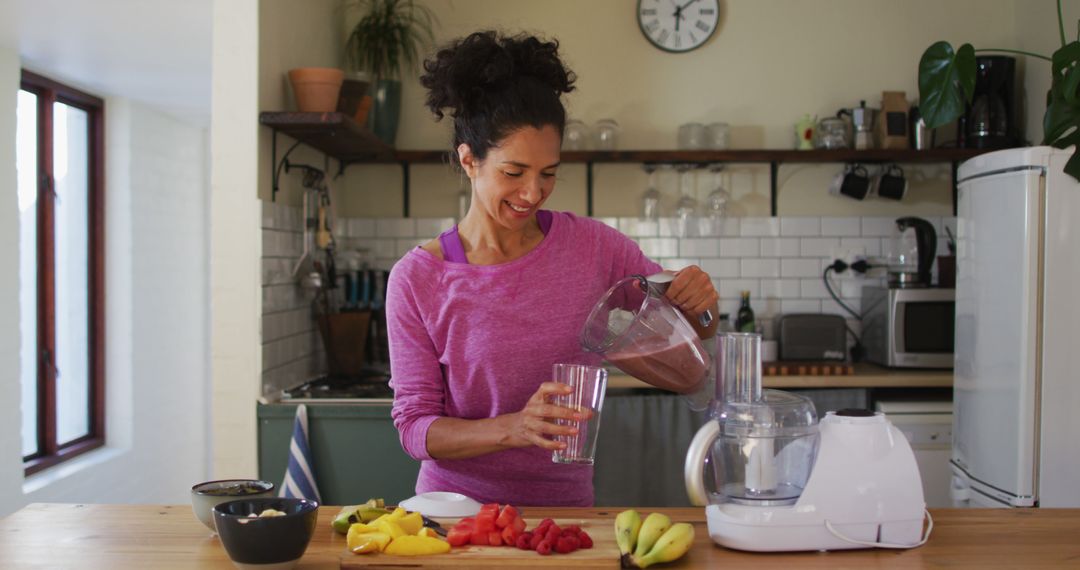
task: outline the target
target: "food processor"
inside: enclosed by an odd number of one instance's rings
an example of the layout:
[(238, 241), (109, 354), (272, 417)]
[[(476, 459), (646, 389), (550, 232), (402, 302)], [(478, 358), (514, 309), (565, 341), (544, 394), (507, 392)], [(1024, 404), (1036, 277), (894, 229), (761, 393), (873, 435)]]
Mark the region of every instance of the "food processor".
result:
[(761, 388), (760, 334), (730, 333), (719, 336), (717, 397), (710, 407), (710, 420), (697, 432), (688, 450), (684, 475), (691, 503), (705, 507), (710, 538), (728, 548), (762, 552), (848, 549), (869, 547), (910, 548), (924, 544), (932, 527), (932, 520), (923, 536), (924, 496), (916, 459), (904, 435), (882, 414), (864, 410), (829, 411), (819, 423), (813, 402), (798, 394)]

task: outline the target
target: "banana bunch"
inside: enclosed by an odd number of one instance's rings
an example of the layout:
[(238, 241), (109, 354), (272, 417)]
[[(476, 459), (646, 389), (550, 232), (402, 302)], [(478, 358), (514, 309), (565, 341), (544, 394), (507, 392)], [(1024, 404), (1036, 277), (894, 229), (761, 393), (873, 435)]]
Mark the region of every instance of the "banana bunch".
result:
[(673, 561), (684, 555), (693, 544), (695, 532), (693, 526), (688, 523), (672, 523), (669, 517), (660, 513), (651, 513), (643, 522), (637, 511), (631, 509), (621, 512), (615, 520), (616, 541), (621, 553), (621, 564), (623, 568), (645, 568), (654, 564)]

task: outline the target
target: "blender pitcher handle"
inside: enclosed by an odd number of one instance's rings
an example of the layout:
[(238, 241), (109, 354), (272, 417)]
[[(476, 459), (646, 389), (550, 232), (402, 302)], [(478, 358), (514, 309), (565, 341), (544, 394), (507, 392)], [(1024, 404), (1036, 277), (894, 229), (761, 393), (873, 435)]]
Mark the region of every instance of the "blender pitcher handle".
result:
[(692, 440), (688, 449), (684, 467), (684, 480), (689, 500), (693, 506), (705, 506), (709, 503), (704, 484), (704, 469), (705, 461), (709, 451), (720, 432), (720, 425), (718, 421), (710, 420), (699, 429)]

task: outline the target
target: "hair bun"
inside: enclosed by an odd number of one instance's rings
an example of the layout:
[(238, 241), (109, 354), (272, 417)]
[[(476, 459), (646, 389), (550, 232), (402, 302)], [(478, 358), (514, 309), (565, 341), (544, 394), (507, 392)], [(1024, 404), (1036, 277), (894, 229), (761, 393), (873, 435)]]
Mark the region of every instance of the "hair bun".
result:
[(574, 90), (575, 75), (564, 66), (558, 55), (559, 42), (542, 40), (528, 35), (504, 36), (494, 31), (476, 32), (441, 49), (423, 64), (425, 74), (421, 76), (421, 83), (428, 91), (426, 103), (438, 119), (443, 118), (447, 109), (452, 117), (467, 116), (483, 108), (490, 96), (516, 83), (525, 81), (550, 90), (557, 96)]

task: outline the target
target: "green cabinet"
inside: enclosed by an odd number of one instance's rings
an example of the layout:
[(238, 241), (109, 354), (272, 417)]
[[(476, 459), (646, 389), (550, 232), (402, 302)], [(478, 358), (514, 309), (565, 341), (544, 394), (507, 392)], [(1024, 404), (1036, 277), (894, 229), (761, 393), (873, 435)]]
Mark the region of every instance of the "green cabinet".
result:
[[(419, 463), (405, 454), (401, 447), (390, 413), (390, 403), (328, 404), (307, 404), (309, 438), (314, 473), (324, 505), (338, 505), (362, 503), (369, 498), (384, 498), (389, 505), (414, 495)], [(281, 485), (286, 470), (296, 408), (296, 404), (259, 404), (257, 412), (258, 422), (259, 478)]]

